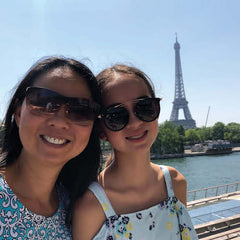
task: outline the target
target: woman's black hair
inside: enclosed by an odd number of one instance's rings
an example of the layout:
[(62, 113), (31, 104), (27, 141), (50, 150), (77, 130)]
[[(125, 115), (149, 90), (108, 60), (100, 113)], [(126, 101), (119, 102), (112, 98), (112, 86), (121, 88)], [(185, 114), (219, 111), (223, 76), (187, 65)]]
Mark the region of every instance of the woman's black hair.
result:
[[(39, 61), (31, 67), (26, 75), (17, 87), (9, 104), (3, 123), (3, 133), (1, 155), (0, 165), (5, 166), (9, 165), (15, 161), (20, 154), (23, 147), (19, 135), (19, 131), (14, 118), (14, 113), (17, 106), (21, 105), (25, 97), (26, 88), (34, 85), (35, 81), (41, 76), (58, 68), (68, 68), (75, 72), (85, 80), (89, 88), (93, 100), (101, 104), (101, 100), (99, 88), (95, 77), (88, 67), (78, 61), (70, 58), (60, 57), (49, 57)], [(68, 216), (70, 217), (74, 201), (85, 192), (91, 182), (96, 180), (100, 169), (101, 152), (98, 128), (98, 120), (96, 120), (94, 124), (88, 144), (82, 153), (67, 162), (62, 169), (57, 180), (57, 183), (63, 186), (68, 192), (70, 196), (70, 204)]]

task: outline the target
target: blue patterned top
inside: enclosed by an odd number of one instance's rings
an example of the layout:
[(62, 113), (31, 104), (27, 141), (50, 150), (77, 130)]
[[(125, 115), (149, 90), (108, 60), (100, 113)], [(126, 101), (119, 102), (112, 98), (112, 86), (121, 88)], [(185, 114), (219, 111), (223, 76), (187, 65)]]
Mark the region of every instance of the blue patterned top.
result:
[(0, 173), (0, 239), (9, 239), (7, 240), (15, 239), (19, 240), (28, 239), (36, 239), (40, 240), (45, 239), (59, 240), (64, 239), (71, 239), (71, 235), (70, 231), (65, 224), (66, 208), (67, 196), (62, 189), (58, 188), (59, 200), (59, 207), (56, 213), (51, 217), (46, 217), (34, 213), (28, 209), (21, 203), (17, 197), (10, 188), (7, 183), (4, 179)]
[(137, 212), (119, 215), (117, 215), (112, 207), (110, 202), (103, 189), (97, 182), (93, 182), (89, 187), (98, 200), (102, 207), (106, 216), (106, 220), (101, 228), (93, 240), (197, 240), (198, 238), (192, 224), (191, 219), (185, 207), (174, 195), (171, 181), (171, 177), (167, 167), (165, 166), (161, 166), (165, 179), (168, 194), (168, 198), (164, 201), (152, 207)]

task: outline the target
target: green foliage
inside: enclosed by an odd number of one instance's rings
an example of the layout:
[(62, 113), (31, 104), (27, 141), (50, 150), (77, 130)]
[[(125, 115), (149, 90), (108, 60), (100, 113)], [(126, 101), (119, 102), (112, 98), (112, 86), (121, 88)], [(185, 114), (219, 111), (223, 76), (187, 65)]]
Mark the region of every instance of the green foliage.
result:
[(236, 123), (229, 123), (229, 124), (225, 126), (224, 131), (224, 139), (227, 140), (228, 140), (233, 143), (239, 143), (240, 141), (240, 124)]
[(175, 126), (171, 123), (167, 121), (166, 121), (161, 125), (159, 125), (159, 132), (157, 137), (151, 149), (151, 152), (159, 154), (182, 153), (183, 153), (184, 149), (183, 144), (185, 132), (184, 128)]
[(195, 129), (196, 133), (198, 136), (200, 142), (203, 142), (207, 140), (212, 139), (212, 128), (208, 127), (209, 128), (203, 127), (201, 128), (197, 128)]
[(212, 128), (212, 138), (213, 140), (224, 139), (224, 129), (225, 125), (221, 122), (217, 122)]
[(196, 143), (200, 141), (200, 138), (196, 130), (194, 129), (188, 129), (187, 131), (186, 129), (185, 136), (186, 141), (189, 141), (191, 143)]
[(108, 151), (112, 149), (112, 148), (111, 144), (107, 141), (104, 140), (100, 140), (101, 149), (104, 150)]
[(208, 140), (217, 140), (221, 139), (230, 141), (232, 143), (240, 143), (240, 124), (236, 123), (230, 123), (225, 126), (222, 122), (218, 122), (212, 127), (205, 127), (185, 130), (181, 125), (176, 127), (171, 123), (166, 120), (163, 124), (159, 125), (159, 132), (157, 137), (151, 149), (151, 152), (157, 154), (165, 154), (184, 153), (184, 145), (199, 143), (202, 143)]

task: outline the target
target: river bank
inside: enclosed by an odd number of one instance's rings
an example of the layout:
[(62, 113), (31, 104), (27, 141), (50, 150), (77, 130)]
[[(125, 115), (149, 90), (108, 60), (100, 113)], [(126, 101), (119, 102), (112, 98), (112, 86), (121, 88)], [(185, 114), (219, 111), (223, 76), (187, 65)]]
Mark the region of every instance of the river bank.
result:
[[(168, 154), (160, 155), (152, 154), (151, 156), (151, 160), (164, 159), (179, 158), (188, 157), (201, 156), (212, 155), (214, 154), (209, 154), (205, 152), (191, 152), (191, 150), (188, 150), (188, 149), (183, 152), (185, 153), (177, 154)], [(232, 152), (228, 153), (217, 153), (213, 155), (226, 154), (231, 154), (233, 152), (240, 152), (240, 147), (234, 147), (233, 149), (232, 147)]]
[[(240, 167), (240, 152), (235, 151), (231, 154), (211, 155), (199, 156), (178, 158), (164, 159), (157, 159), (152, 161), (153, 163), (161, 165), (165, 165), (173, 167), (176, 169), (186, 178), (188, 187), (188, 191), (193, 190), (207, 188), (227, 184), (235, 183), (240, 181), (239, 171)], [(220, 194), (222, 190), (219, 189)], [(211, 191), (208, 192), (211, 193)]]

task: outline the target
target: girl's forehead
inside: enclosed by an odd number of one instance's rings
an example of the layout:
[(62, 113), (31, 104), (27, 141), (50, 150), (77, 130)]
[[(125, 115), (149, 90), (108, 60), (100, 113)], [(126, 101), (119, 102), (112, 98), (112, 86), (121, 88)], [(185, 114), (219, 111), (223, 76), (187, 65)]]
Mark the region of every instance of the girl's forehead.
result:
[(123, 75), (118, 75), (118, 77), (110, 80), (104, 85), (103, 94), (103, 101), (105, 105), (124, 102), (129, 100), (133, 100), (142, 96), (151, 96), (151, 95), (147, 86), (143, 79), (139, 77), (133, 75), (121, 74)]

